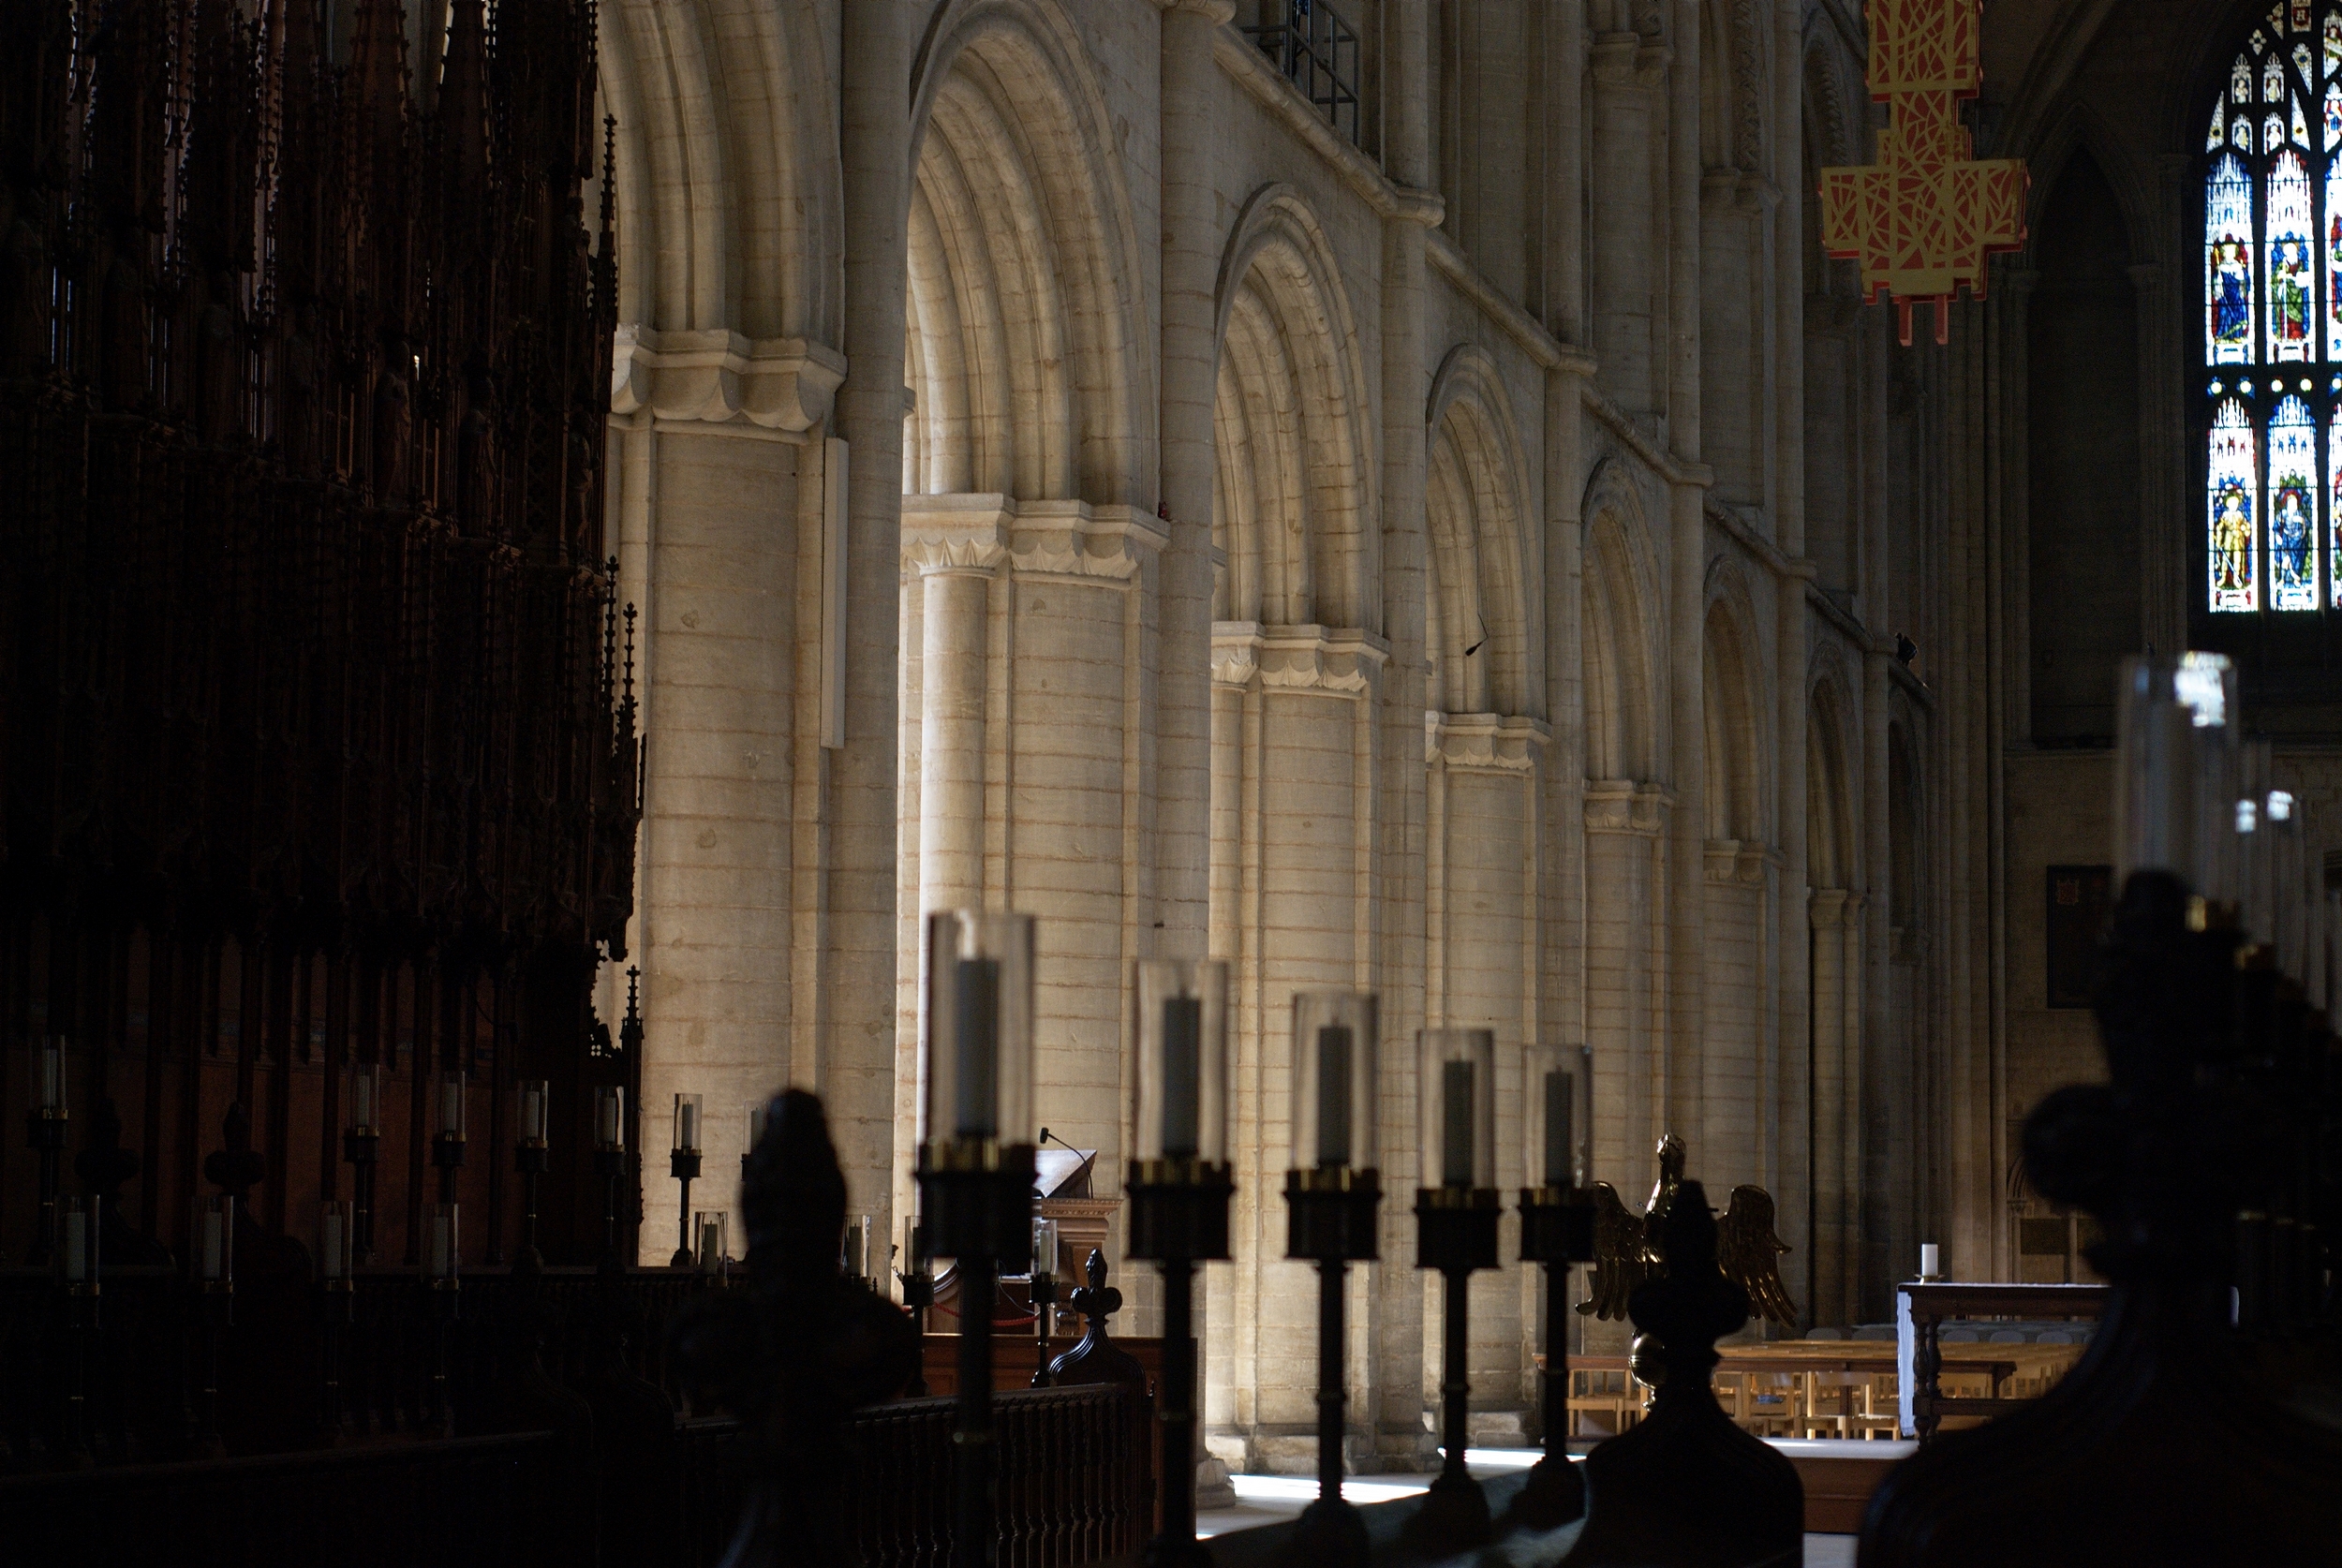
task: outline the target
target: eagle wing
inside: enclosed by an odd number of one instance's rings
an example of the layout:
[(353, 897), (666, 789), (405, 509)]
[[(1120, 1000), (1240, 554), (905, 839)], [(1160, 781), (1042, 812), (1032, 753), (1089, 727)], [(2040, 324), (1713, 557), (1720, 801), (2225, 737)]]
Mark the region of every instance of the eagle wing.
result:
[(1763, 1188), (1742, 1184), (1732, 1189), (1727, 1209), (1718, 1227), (1718, 1265), (1724, 1275), (1745, 1291), (1754, 1313), (1787, 1327), (1795, 1327), (1799, 1312), (1786, 1292), (1778, 1266), (1779, 1256), (1791, 1250), (1774, 1233), (1775, 1204)]
[(1642, 1220), (1628, 1211), (1610, 1184), (1598, 1182), (1594, 1186), (1594, 1262), (1588, 1281), (1588, 1298), (1577, 1305), (1579, 1312), (1591, 1312), (1601, 1319), (1625, 1319), (1629, 1298), (1650, 1272), (1645, 1251)]

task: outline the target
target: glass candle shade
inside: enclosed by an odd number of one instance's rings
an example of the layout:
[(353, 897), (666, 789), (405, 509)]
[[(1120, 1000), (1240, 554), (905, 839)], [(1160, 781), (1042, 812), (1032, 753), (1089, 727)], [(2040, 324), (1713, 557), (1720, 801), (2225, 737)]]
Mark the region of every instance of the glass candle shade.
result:
[(1221, 961), (1141, 960), (1136, 966), (1138, 1042), (1134, 1156), (1141, 1161), (1193, 1160), (1218, 1165), (1227, 1159), (1227, 965)]
[(452, 1203), (435, 1203), (429, 1206), (424, 1220), (424, 1244), (422, 1250), (422, 1275), (427, 1283), (443, 1288), (456, 1283), (460, 1265), (459, 1205)]
[(763, 1138), (769, 1111), (768, 1102), (757, 1101), (745, 1105), (746, 1137), (744, 1151), (752, 1152)]
[(351, 1068), (348, 1082), (348, 1126), (349, 1131), (362, 1133), (378, 1133), (381, 1126), (381, 1068), (378, 1062), (362, 1062)]
[(451, 1141), (462, 1141), (466, 1135), (466, 1079), (460, 1070), (439, 1073), (435, 1083), (434, 1110), (434, 1134), (436, 1138)]
[(2275, 943), (2275, 836), (2266, 818), (2271, 757), (2266, 741), (2250, 741), (2236, 748), (2235, 794), (2232, 821), (2241, 926), (2248, 939), (2264, 944)]
[(625, 1146), (624, 1089), (617, 1086), (598, 1086), (595, 1091), (597, 1148), (606, 1151), (621, 1150)]
[(2118, 686), (2114, 867), (2117, 889), (2133, 870), (2161, 870), (2186, 877), (2195, 867), (2197, 768), (2194, 713), (2177, 691), (2178, 666), (2167, 659), (2136, 657), (2125, 659)]
[(99, 1200), (95, 1197), (75, 1195), (61, 1200), (62, 1243), (58, 1259), (63, 1279), (69, 1285), (86, 1286), (97, 1279), (99, 1268)]
[(2307, 984), (2304, 896), (2304, 850), (2299, 809), (2291, 792), (2273, 788), (2264, 796), (2261, 813), (2261, 831), (2268, 839), (2270, 919), (2269, 939), (2275, 946), (2280, 969), (2296, 981)]
[(720, 1277), (725, 1273), (728, 1257), (728, 1215), (722, 1211), (700, 1211), (695, 1214), (693, 1223), (693, 1253), (696, 1268), (703, 1276)]
[(695, 1093), (677, 1093), (674, 1101), (674, 1151), (684, 1153), (697, 1153), (701, 1150), (702, 1125), (702, 1097)]
[(1033, 1142), (1033, 974), (1034, 922), (1031, 916), (965, 910), (931, 913), (927, 918), (925, 1138), (929, 1144), (967, 1139), (1021, 1146)]
[(522, 1080), (518, 1086), (518, 1112), (517, 1137), (522, 1144), (542, 1146), (548, 1140), (549, 1112), (549, 1082), (544, 1080)]
[(1591, 1186), (1592, 1087), (1592, 1051), (1590, 1047), (1540, 1044), (1526, 1047), (1523, 1113), (1524, 1187), (1581, 1191)]
[(347, 1280), (351, 1277), (354, 1256), (354, 1220), (351, 1205), (347, 1201), (330, 1200), (321, 1204), (319, 1223), (319, 1263), (320, 1279), (330, 1282)]
[(190, 1278), (200, 1285), (218, 1289), (232, 1284), (234, 1263), (234, 1200), (231, 1194), (200, 1194), (192, 1199), (188, 1260)]
[(1420, 1107), (1419, 1123), (1421, 1161), (1419, 1186), (1491, 1190), (1495, 1184), (1494, 1140), (1494, 1043), (1490, 1030), (1445, 1028), (1418, 1031)]
[(59, 1116), (66, 1111), (66, 1042), (63, 1036), (48, 1036), (41, 1040), (33, 1055), (32, 1067), (32, 1104), (37, 1114)]
[(1056, 1276), (1059, 1243), (1059, 1224), (1054, 1218), (1036, 1217), (1032, 1221), (1032, 1250), (1030, 1270), (1031, 1274)]
[(2225, 655), (2191, 652), (2183, 655), (2174, 676), (2173, 692), (2189, 712), (2195, 760), (2195, 829), (2192, 865), (2186, 875), (2193, 890), (2211, 903), (2235, 907), (2243, 895), (2241, 843), (2235, 829), (2235, 803), (2240, 797), (2240, 751), (2236, 729), (2240, 717), (2236, 671)]
[(1294, 1168), (1324, 1171), (1375, 1168), (1377, 997), (1369, 992), (1312, 992), (1294, 995), (1292, 1108)]

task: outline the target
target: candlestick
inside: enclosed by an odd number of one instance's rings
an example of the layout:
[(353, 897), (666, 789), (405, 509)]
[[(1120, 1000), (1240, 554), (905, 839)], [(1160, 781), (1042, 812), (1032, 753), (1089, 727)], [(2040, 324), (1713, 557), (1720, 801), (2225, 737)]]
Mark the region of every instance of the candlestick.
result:
[(62, 1036), (50, 1036), (38, 1041), (32, 1058), (32, 1102), (27, 1113), (27, 1146), (37, 1153), (36, 1224), (26, 1258), (28, 1265), (44, 1266), (52, 1260), (57, 1229), (60, 1166), (67, 1131), (66, 1042)]
[(679, 1182), (678, 1245), (669, 1263), (672, 1267), (686, 1268), (692, 1266), (693, 1257), (689, 1225), (691, 1184), (701, 1173), (703, 1157), (699, 1143), (702, 1099), (697, 1093), (677, 1093), (674, 1097), (674, 1143), (671, 1154), (671, 1175)]
[(379, 1142), (380, 1064), (363, 1061), (351, 1067), (347, 1080), (348, 1114), (344, 1138), (344, 1157), (353, 1166), (352, 1251), (356, 1258), (370, 1258), (374, 1252), (375, 1173)]
[(927, 1246), (956, 1259), (961, 1281), (959, 1387), (955, 1436), (954, 1565), (957, 1568), (984, 1568), (994, 1553), (991, 1312), (1001, 1261), (1026, 1255), (1033, 1164), (1032, 1113), (1033, 920), (1029, 916), (964, 910), (931, 912), (927, 918), (922, 1065), (926, 1084), (918, 1172)]
[(1568, 1345), (1570, 1266), (1593, 1258), (1593, 1214), (1591, 1168), (1593, 1058), (1590, 1048), (1534, 1043), (1525, 1049), (1524, 1185), (1519, 1193), (1520, 1260), (1544, 1268), (1544, 1362), (1540, 1383), (1543, 1453), (1514, 1502), (1514, 1512), (1534, 1529), (1553, 1529), (1583, 1515), (1585, 1487), (1568, 1456)]
[(1036, 1368), (1030, 1386), (1044, 1387), (1050, 1385), (1050, 1346), (1056, 1294), (1055, 1282), (1059, 1231), (1056, 1220), (1038, 1216), (1032, 1220), (1032, 1245), (1030, 1274), (1030, 1294), (1035, 1316), (1036, 1350)]
[(352, 1274), (355, 1228), (349, 1203), (329, 1199), (319, 1206), (318, 1257), (320, 1281), (320, 1382), (319, 1424), (330, 1444), (340, 1442), (343, 1408), (340, 1378), (342, 1330), (352, 1323), (354, 1304)]
[(1491, 1526), (1485, 1494), (1466, 1468), (1470, 1272), (1497, 1265), (1498, 1196), (1494, 1189), (1493, 1036), (1488, 1029), (1443, 1028), (1419, 1031), (1417, 1044), (1421, 1185), (1417, 1191), (1418, 1266), (1441, 1271), (1445, 1296), (1442, 1427), (1444, 1464), (1418, 1511), (1408, 1519), (1406, 1533), (1416, 1546), (1455, 1552), (1485, 1541)]
[(435, 1084), (432, 1160), (439, 1174), (439, 1202), (452, 1205), (456, 1199), (457, 1173), (465, 1162), (466, 1136), (466, 1080), (461, 1071), (450, 1070), (438, 1074)]
[(436, 1436), (451, 1436), (454, 1433), (448, 1348), (449, 1324), (460, 1316), (460, 1239), (458, 1205), (451, 1201), (434, 1204), (425, 1215), (425, 1245), (422, 1250), (422, 1274), (435, 1327), (429, 1406), (433, 1415), (428, 1427)]

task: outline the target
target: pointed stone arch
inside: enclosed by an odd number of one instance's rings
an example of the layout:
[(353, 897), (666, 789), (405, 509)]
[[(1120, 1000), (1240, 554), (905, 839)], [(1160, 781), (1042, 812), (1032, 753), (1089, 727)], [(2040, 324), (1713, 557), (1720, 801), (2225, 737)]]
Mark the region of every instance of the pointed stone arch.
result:
[(1139, 406), (1153, 333), (1139, 298), (1136, 230), (1105, 106), (1074, 24), (1055, 0), (953, 0), (935, 13), (914, 66), (912, 114), (913, 157), (907, 212), (909, 274), (906, 362), (914, 399), (906, 422), (904, 490), (909, 494), (1001, 494), (1024, 499), (1134, 504), (1142, 489), (1152, 443)]
[(1721, 558), (1710, 569), (1703, 644), (1706, 738), (1706, 837), (1755, 845), (1767, 838), (1762, 759), (1770, 755), (1769, 706), (1758, 695), (1764, 688), (1762, 645), (1753, 599), (1744, 574), (1735, 562)]
[(1227, 564), (1215, 597), (1215, 619), (1380, 629), (1379, 539), (1375, 522), (1379, 464), (1355, 319), (1330, 244), (1313, 212), (1292, 187), (1272, 184), (1256, 191), (1239, 214), (1222, 260), (1217, 291), (1216, 327), (1219, 376), (1214, 414), (1217, 451), (1214, 539)]
[(1543, 668), (1543, 642), (1526, 586), (1531, 578), (1524, 516), (1528, 481), (1517, 423), (1495, 362), (1475, 345), (1460, 345), (1449, 353), (1433, 381), (1429, 406), (1430, 448), (1427, 479), (1427, 518), (1433, 582), (1427, 608), (1427, 642), (1431, 672), (1430, 705), (1445, 712), (1522, 716), (1541, 711), (1533, 673)]
[(1820, 658), (1807, 696), (1808, 885), (1816, 889), (1857, 886), (1860, 839), (1856, 807), (1857, 755), (1854, 721), (1860, 709), (1834, 658)]

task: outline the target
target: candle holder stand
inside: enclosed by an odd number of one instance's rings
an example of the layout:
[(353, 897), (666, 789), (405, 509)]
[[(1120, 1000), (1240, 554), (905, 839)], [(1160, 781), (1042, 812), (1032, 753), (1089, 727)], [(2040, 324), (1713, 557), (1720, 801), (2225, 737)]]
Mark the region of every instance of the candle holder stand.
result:
[(929, 1255), (954, 1258), (959, 1278), (958, 1392), (954, 1441), (956, 1458), (951, 1563), (956, 1568), (988, 1568), (995, 1540), (992, 1317), (1001, 1259), (1024, 1256), (1030, 1247), (1030, 1218), (1035, 1151), (1030, 1145), (1000, 1146), (988, 1140), (956, 1139), (924, 1146), (918, 1176), (925, 1245)]
[(344, 1338), (354, 1323), (354, 1287), (348, 1277), (321, 1280), (319, 1306), (321, 1365), (319, 1425), (327, 1446), (340, 1446), (346, 1439), (341, 1375)]
[(515, 1144), (514, 1163), (523, 1186), (523, 1217), (522, 1244), (513, 1265), (514, 1274), (538, 1275), (542, 1273), (543, 1260), (539, 1246), (539, 1220), (538, 1206), (540, 1178), (549, 1169), (549, 1146), (544, 1140), (526, 1139)]
[(217, 1459), (227, 1457), (219, 1428), (220, 1343), (223, 1333), (234, 1324), (232, 1282), (211, 1280), (200, 1284), (195, 1306), (200, 1345), (199, 1373), (200, 1380), (197, 1412), (197, 1425), (192, 1445), (194, 1458)]
[(1568, 1372), (1566, 1335), (1569, 1320), (1568, 1284), (1570, 1265), (1593, 1261), (1593, 1208), (1592, 1190), (1539, 1187), (1520, 1190), (1521, 1261), (1542, 1265), (1545, 1274), (1545, 1335), (1547, 1350), (1540, 1389), (1544, 1452), (1513, 1504), (1513, 1511), (1536, 1530), (1550, 1529), (1580, 1517), (1584, 1512), (1584, 1483), (1568, 1457)]
[(1053, 1273), (1036, 1270), (1030, 1277), (1030, 1294), (1035, 1316), (1036, 1367), (1030, 1386), (1038, 1388), (1050, 1387), (1051, 1338), (1052, 1321), (1057, 1295)]
[(27, 1145), (37, 1156), (37, 1221), (25, 1260), (26, 1266), (42, 1267), (51, 1264), (59, 1210), (60, 1165), (67, 1133), (68, 1113), (61, 1107), (37, 1107), (27, 1112)]
[(371, 1128), (351, 1128), (344, 1133), (344, 1158), (353, 1168), (352, 1224), (354, 1229), (353, 1248), (357, 1260), (369, 1263), (374, 1256), (375, 1180), (380, 1132)]
[(1497, 1267), (1498, 1193), (1492, 1188), (1418, 1188), (1416, 1206), (1419, 1267), (1437, 1270), (1444, 1276), (1445, 1317), (1441, 1436), (1445, 1453), (1442, 1470), (1405, 1528), (1406, 1538), (1419, 1546), (1450, 1551), (1464, 1550), (1487, 1541), (1490, 1532), (1490, 1517), (1484, 1492), (1466, 1469), (1468, 1372), (1468, 1282), (1472, 1271)]
[(1294, 1564), (1322, 1564), (1328, 1568), (1367, 1568), (1371, 1552), (1362, 1515), (1341, 1496), (1346, 1402), (1344, 1299), (1347, 1263), (1378, 1259), (1379, 1172), (1372, 1169), (1289, 1170), (1284, 1192), (1288, 1207), (1288, 1258), (1317, 1262), (1320, 1277), (1320, 1311), (1318, 1395), (1319, 1494), (1297, 1519), (1284, 1560)]
[(619, 1250), (619, 1185), (626, 1173), (627, 1151), (621, 1146), (598, 1146), (592, 1154), (592, 1171), (602, 1179), (605, 1192), (604, 1218), (604, 1242), (600, 1267), (605, 1270), (623, 1266)]
[(694, 1259), (689, 1244), (690, 1193), (691, 1183), (702, 1174), (703, 1151), (697, 1148), (676, 1148), (671, 1151), (671, 1176), (680, 1183), (680, 1200), (678, 1233), (681, 1242), (671, 1258), (671, 1266), (688, 1268), (693, 1266)]
[(1161, 1531), (1149, 1546), (1145, 1560), (1149, 1568), (1187, 1568), (1213, 1561), (1209, 1549), (1194, 1537), (1194, 1395), (1197, 1367), (1193, 1327), (1192, 1284), (1198, 1263), (1228, 1258), (1229, 1204), (1234, 1188), (1229, 1166), (1188, 1159), (1131, 1161), (1126, 1187), (1131, 1205), (1129, 1257), (1158, 1262), (1164, 1282), (1163, 1373), (1158, 1420), (1161, 1424), (1164, 1487)]
[[(934, 1277), (918, 1261), (911, 1260), (913, 1272), (897, 1274), (902, 1289), (902, 1303), (912, 1316), (915, 1342), (923, 1347), (928, 1310), (936, 1300)], [(930, 1390), (924, 1375), (925, 1359), (923, 1351), (914, 1364), (913, 1374), (905, 1390), (906, 1398), (926, 1398)]]
[(460, 1133), (440, 1132), (433, 1135), (432, 1162), (439, 1174), (439, 1201), (444, 1204), (457, 1202), (457, 1174), (465, 1163), (466, 1138)]
[(89, 1469), (96, 1463), (89, 1446), (86, 1398), (92, 1348), (99, 1324), (99, 1283), (93, 1268), (91, 1279), (68, 1281), (66, 1286), (66, 1303), (70, 1340), (68, 1377), (57, 1465), (71, 1470)]
[(460, 1319), (460, 1276), (451, 1275), (431, 1280), (426, 1293), (431, 1302), (434, 1347), (431, 1379), (431, 1403), (433, 1413), (429, 1435), (445, 1439), (455, 1435), (449, 1366), (449, 1342), (452, 1324)]

